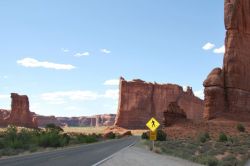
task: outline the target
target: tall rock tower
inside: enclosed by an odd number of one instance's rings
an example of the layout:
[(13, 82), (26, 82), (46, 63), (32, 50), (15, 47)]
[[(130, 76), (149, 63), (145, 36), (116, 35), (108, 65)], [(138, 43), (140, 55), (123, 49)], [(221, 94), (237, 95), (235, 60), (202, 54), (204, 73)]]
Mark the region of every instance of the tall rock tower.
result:
[(245, 111), (250, 112), (250, 0), (225, 0), (224, 5), (224, 17), (226, 32), (225, 47), (226, 51), (224, 56), (223, 69), (218, 68), (214, 69), (207, 77), (203, 84), (205, 88), (205, 103), (204, 118), (210, 119), (215, 117), (222, 112), (240, 112)]

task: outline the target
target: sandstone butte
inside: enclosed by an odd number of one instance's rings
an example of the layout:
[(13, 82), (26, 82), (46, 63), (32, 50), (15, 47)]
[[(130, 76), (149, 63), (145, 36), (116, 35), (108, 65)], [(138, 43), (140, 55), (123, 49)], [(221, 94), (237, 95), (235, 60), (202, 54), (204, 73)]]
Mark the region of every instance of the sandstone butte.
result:
[(96, 115), (88, 117), (84, 116), (80, 117), (64, 117), (46, 116), (38, 115), (33, 112), (30, 112), (29, 107), (29, 100), (27, 96), (25, 95), (19, 95), (15, 93), (11, 93), (11, 100), (12, 98), (11, 107), (11, 111), (0, 109), (0, 126), (14, 125), (19, 126), (32, 128), (43, 127), (50, 123), (53, 123), (57, 125), (64, 126), (91, 126), (95, 127), (102, 126), (112, 126), (114, 123), (116, 115), (114, 114), (110, 114)]
[(218, 68), (213, 69), (206, 79), (203, 84), (205, 88), (204, 92), (205, 94), (205, 98), (204, 119), (210, 119), (215, 118), (221, 114), (226, 112), (233, 113), (237, 114), (246, 112), (250, 112), (250, 46), (250, 0), (225, 0), (224, 7), (224, 19), (226, 32), (225, 45), (225, 53), (224, 58), (223, 65), (222, 69)]
[(170, 84), (166, 84), (148, 83), (138, 79), (130, 81), (126, 81), (122, 76), (120, 79), (120, 90), (118, 108), (118, 113), (116, 119), (115, 125), (121, 127), (129, 129), (141, 129), (145, 128), (145, 124), (151, 117), (155, 117), (161, 124), (171, 122), (168, 116), (163, 116), (173, 113), (178, 116), (182, 117), (183, 113), (186, 118), (191, 120), (198, 121), (202, 119), (204, 106), (203, 100), (200, 99), (193, 94), (192, 88), (188, 87), (186, 92), (181, 86)]
[(1, 125), (10, 125), (8, 124), (19, 126), (34, 128), (37, 128), (37, 123), (35, 118), (33, 118), (32, 114), (29, 109), (29, 101), (27, 96), (25, 95), (19, 95), (15, 93), (11, 93), (11, 100), (12, 98), (11, 107), (11, 112), (7, 114), (5, 110), (5, 115), (6, 113), (7, 117), (2, 117)]

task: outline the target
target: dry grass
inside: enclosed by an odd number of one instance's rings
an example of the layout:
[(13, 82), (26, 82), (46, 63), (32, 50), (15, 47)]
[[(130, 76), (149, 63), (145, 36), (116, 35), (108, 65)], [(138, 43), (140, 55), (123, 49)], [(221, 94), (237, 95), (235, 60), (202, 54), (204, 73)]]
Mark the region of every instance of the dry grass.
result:
[(0, 128), (0, 132), (4, 132), (6, 129), (7, 128)]

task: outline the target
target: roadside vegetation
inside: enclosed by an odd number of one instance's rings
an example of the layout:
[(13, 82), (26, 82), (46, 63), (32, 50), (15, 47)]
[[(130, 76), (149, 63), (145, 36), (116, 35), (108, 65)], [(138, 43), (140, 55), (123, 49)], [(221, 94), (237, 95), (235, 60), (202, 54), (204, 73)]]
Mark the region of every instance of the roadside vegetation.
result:
[[(237, 125), (236, 128), (239, 132), (239, 136), (231, 136), (224, 133), (220, 133), (217, 138), (211, 138), (208, 132), (200, 133), (195, 140), (190, 138), (186, 139), (173, 139), (166, 137), (166, 141), (155, 141), (155, 147), (154, 151), (157, 153), (170, 155), (178, 157), (198, 163), (210, 166), (243, 166), (250, 157), (250, 133), (245, 132), (244, 125)], [(140, 145), (150, 150), (151, 143), (148, 139), (148, 134), (143, 132), (142, 139)]]
[(67, 133), (60, 127), (53, 124), (49, 124), (43, 129), (36, 129), (18, 128), (14, 126), (9, 126), (4, 130), (0, 131), (0, 157), (4, 156), (15, 155), (26, 152), (34, 152), (40, 150), (51, 148), (55, 148), (64, 147), (69, 145), (84, 144), (92, 143), (105, 140), (110, 139), (120, 138), (120, 135), (111, 132), (110, 131), (108, 137), (100, 133), (90, 133), (92, 134), (82, 132), (82, 133), (77, 132), (73, 132)]

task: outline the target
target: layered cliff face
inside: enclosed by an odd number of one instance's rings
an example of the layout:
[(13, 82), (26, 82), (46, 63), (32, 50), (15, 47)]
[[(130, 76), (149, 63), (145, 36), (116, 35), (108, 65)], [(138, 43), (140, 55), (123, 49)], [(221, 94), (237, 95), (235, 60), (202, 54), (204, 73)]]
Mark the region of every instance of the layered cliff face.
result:
[(40, 127), (44, 127), (48, 124), (54, 124), (58, 126), (61, 126), (61, 124), (59, 120), (56, 120), (58, 119), (54, 116), (48, 116), (36, 115), (32, 115), (36, 118), (37, 122), (37, 125)]
[(205, 111), (204, 116), (207, 120), (215, 117), (220, 113), (225, 111), (228, 112), (238, 112), (245, 111), (250, 112), (250, 64), (250, 20), (250, 0), (225, 0), (225, 25), (226, 31), (225, 47), (226, 51), (224, 57), (223, 69), (218, 68), (213, 70), (205, 81), (204, 83), (205, 91)]
[(34, 119), (29, 109), (29, 101), (27, 96), (25, 95), (19, 95), (15, 93), (11, 93), (11, 100), (12, 98), (11, 106), (11, 110), (10, 115), (6, 118), (3, 120), (8, 124), (10, 124), (18, 126), (28, 127), (35, 128), (37, 127), (37, 123), (35, 117)]
[(119, 97), (118, 112), (115, 124), (116, 126), (133, 129), (140, 129), (145, 128), (145, 124), (151, 117), (155, 117), (162, 125), (165, 120), (164, 117), (164, 113), (168, 107), (171, 102), (176, 102), (180, 108), (184, 111), (188, 119), (201, 120), (203, 113), (203, 100), (195, 97), (190, 87), (186, 92), (185, 92), (181, 86), (170, 84), (166, 84), (148, 83), (141, 80), (126, 81), (124, 78), (120, 78), (120, 92)]
[(110, 126), (114, 125), (116, 115), (114, 114), (103, 114), (101, 115), (88, 116), (76, 117), (59, 117), (55, 118), (63, 125), (63, 124), (69, 126), (78, 126), (95, 127), (106, 126)]
[(7, 126), (7, 122), (4, 120), (10, 115), (10, 111), (9, 110), (1, 109), (0, 110), (0, 126), (4, 126), (2, 127)]

